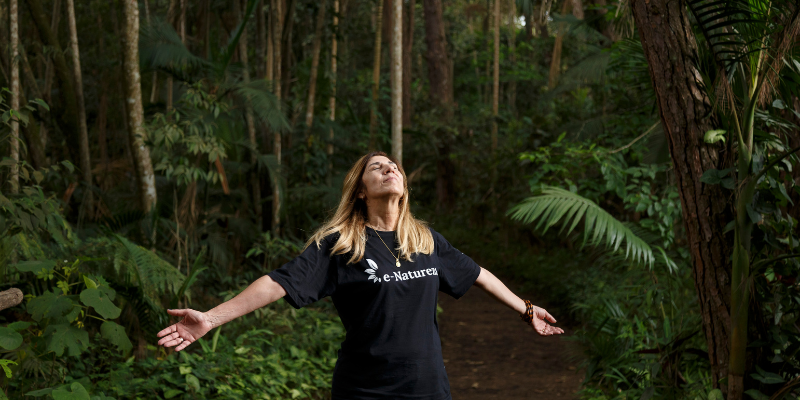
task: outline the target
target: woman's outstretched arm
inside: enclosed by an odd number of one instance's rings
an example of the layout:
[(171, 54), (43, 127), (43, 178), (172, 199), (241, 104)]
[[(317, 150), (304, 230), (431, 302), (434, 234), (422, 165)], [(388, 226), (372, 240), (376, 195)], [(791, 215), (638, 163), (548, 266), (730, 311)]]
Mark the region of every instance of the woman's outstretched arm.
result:
[(177, 346), (175, 350), (180, 351), (204, 335), (212, 329), (257, 309), (265, 306), (283, 297), (286, 293), (282, 286), (276, 282), (270, 277), (265, 275), (252, 283), (247, 288), (234, 298), (204, 313), (190, 309), (167, 310), (170, 315), (184, 317), (181, 321), (166, 328), (156, 335), (162, 339), (157, 343), (166, 347)]
[[(474, 285), (479, 287), (488, 293), (500, 302), (506, 305), (521, 314), (525, 314), (527, 310), (525, 302), (504, 285), (500, 280), (487, 270), (481, 267), (481, 271)], [(556, 319), (549, 314), (545, 309), (534, 306), (534, 317), (530, 324), (540, 335), (545, 336), (556, 334), (560, 334), (564, 332), (561, 328), (552, 326), (546, 323), (545, 320), (555, 324)]]

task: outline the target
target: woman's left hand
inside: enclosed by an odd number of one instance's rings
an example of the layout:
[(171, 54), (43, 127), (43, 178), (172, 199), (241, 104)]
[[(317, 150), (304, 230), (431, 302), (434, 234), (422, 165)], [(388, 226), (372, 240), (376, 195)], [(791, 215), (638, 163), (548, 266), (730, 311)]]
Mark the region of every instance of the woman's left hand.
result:
[(553, 323), (557, 320), (544, 309), (539, 307), (534, 306), (534, 317), (530, 324), (537, 333), (542, 336), (547, 336), (564, 333), (563, 329), (549, 325), (546, 321)]

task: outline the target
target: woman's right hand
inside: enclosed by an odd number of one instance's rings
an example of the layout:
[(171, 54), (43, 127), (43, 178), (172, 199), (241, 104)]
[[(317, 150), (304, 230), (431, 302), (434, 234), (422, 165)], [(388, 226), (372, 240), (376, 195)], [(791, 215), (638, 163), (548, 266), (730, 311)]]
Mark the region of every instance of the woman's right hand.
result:
[(181, 321), (170, 326), (159, 332), (157, 336), (161, 338), (157, 344), (166, 347), (178, 346), (174, 350), (180, 351), (207, 333), (214, 327), (205, 313), (190, 309), (176, 309), (167, 311), (172, 316), (184, 317)]

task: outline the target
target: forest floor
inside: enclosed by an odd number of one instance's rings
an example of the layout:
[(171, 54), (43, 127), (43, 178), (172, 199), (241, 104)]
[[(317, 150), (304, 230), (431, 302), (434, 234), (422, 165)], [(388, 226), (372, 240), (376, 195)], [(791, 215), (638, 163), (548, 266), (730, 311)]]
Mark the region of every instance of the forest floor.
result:
[[(560, 323), (553, 324), (564, 329), (565, 334), (550, 336), (540, 336), (530, 327), (522, 322), (516, 313), (477, 287), (473, 287), (458, 301), (440, 292), (439, 304), (444, 311), (439, 316), (440, 335), (443, 348), (443, 355), (453, 400), (530, 399), (578, 399), (576, 394), (583, 378), (583, 370), (577, 370), (577, 362), (570, 362), (572, 355), (579, 351), (576, 343), (562, 340), (573, 333), (574, 328)], [(500, 278), (513, 291), (523, 299), (529, 299), (536, 305), (547, 309), (547, 305), (534, 295), (518, 292), (515, 286), (506, 279)], [(558, 321), (560, 316), (553, 315)]]

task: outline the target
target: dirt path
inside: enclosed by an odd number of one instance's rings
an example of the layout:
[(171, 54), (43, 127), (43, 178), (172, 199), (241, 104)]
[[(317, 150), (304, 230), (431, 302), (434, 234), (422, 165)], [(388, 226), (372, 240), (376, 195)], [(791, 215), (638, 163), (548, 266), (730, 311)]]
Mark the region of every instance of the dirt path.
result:
[[(527, 399), (577, 399), (576, 395), (583, 377), (583, 371), (577, 371), (575, 363), (568, 362), (568, 354), (574, 354), (577, 345), (560, 339), (573, 333), (574, 328), (557, 323), (566, 332), (562, 335), (545, 337), (540, 336), (522, 322), (515, 312), (498, 302), (478, 287), (472, 287), (459, 301), (440, 293), (439, 304), (444, 311), (439, 316), (440, 335), (443, 347), (443, 356), (454, 400)], [(538, 303), (536, 298), (527, 294), (517, 292), (506, 279), (500, 279), (520, 296), (531, 300), (535, 305), (547, 308), (546, 304)]]

